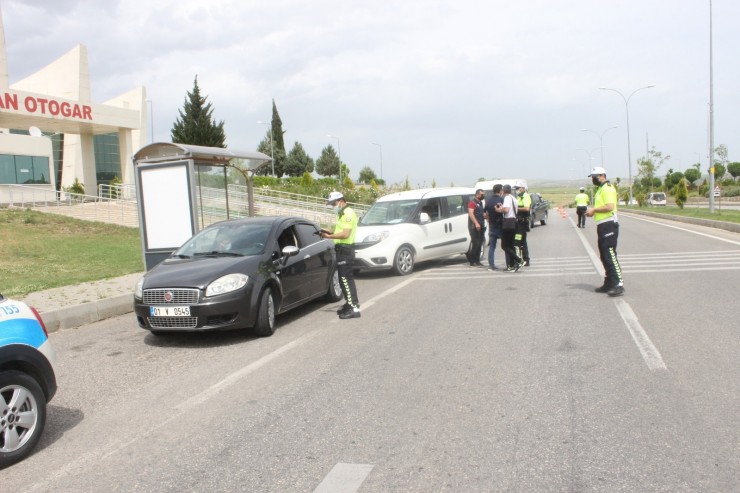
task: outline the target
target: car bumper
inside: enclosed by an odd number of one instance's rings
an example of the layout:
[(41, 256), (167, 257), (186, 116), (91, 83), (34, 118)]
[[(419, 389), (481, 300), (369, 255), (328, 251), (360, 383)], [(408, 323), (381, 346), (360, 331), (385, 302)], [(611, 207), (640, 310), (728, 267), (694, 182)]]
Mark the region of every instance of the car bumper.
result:
[[(257, 306), (256, 300), (251, 300), (254, 290), (249, 285), (244, 288), (230, 293), (209, 298), (205, 298), (201, 292), (197, 303), (187, 305), (171, 303), (148, 304), (140, 299), (134, 299), (134, 311), (140, 327), (149, 330), (178, 332), (183, 331), (201, 331), (239, 329), (253, 327), (256, 320), (256, 309), (250, 309)], [(153, 316), (152, 307), (166, 307), (171, 306), (189, 306), (190, 316)]]

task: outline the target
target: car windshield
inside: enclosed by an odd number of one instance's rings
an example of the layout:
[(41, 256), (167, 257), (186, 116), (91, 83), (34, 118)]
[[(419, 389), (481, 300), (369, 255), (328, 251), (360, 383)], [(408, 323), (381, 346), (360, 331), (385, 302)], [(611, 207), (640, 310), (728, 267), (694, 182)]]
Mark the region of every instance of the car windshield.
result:
[(208, 227), (191, 238), (183, 246), (173, 253), (173, 257), (186, 258), (198, 256), (218, 255), (225, 256), (242, 256), (257, 255), (264, 252), (268, 235), (271, 229), (271, 225), (265, 224), (247, 224), (241, 223), (235, 224), (226, 222)]
[(652, 199), (655, 200), (665, 200), (665, 194), (661, 193), (654, 193)]
[(411, 222), (413, 215), (417, 208), (419, 203), (419, 199), (409, 199), (407, 200), (389, 201), (377, 202), (365, 213), (360, 221), (360, 224), (367, 225), (373, 225), (396, 224), (404, 222)]

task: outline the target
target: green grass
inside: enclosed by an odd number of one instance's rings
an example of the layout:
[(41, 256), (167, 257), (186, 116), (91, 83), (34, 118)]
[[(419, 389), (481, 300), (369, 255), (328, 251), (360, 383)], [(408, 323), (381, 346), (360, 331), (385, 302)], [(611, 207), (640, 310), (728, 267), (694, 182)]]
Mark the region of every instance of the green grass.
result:
[(715, 209), (714, 213), (710, 213), (707, 206), (697, 207), (686, 207), (682, 209), (676, 206), (657, 207), (619, 206), (619, 210), (624, 210), (647, 211), (652, 213), (704, 219), (708, 219), (725, 222), (740, 223), (740, 210), (722, 209), (715, 204)]
[(85, 221), (27, 210), (0, 208), (0, 293), (10, 297), (20, 297), (32, 292), (51, 288), (116, 277), (144, 270), (139, 232), (138, 228), (130, 228), (97, 222)]

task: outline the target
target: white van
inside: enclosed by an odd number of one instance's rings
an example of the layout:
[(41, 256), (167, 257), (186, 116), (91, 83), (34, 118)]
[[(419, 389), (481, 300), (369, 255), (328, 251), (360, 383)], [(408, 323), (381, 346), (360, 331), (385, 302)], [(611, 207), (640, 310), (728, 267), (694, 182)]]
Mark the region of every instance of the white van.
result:
[(648, 195), (647, 202), (649, 205), (656, 206), (666, 206), (666, 197), (665, 193), (661, 192), (653, 192)]
[(417, 262), (441, 258), (464, 253), (468, 250), (469, 242), (467, 206), (475, 194), (475, 188), (447, 188), (421, 189), (393, 193), (380, 198), (360, 219), (355, 238), (356, 256), (354, 266), (356, 270), (374, 270), (391, 269), (398, 275), (409, 275)]
[(488, 193), (487, 194), (491, 192), (494, 185), (499, 184), (504, 185), (508, 184), (513, 188), (517, 184), (522, 184), (528, 190), (527, 180), (519, 178), (515, 179), (511, 178), (509, 179), (500, 179), (492, 180), (480, 181), (475, 184), (475, 189), (481, 189)]

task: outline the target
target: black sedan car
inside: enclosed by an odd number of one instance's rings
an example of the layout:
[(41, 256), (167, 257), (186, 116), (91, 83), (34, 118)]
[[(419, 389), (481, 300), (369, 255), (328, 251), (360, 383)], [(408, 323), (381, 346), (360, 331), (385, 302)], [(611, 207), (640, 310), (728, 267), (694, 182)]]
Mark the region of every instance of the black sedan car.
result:
[(275, 331), (275, 316), (320, 297), (332, 303), (343, 298), (336, 267), (336, 257), (333, 242), (319, 237), (319, 226), (312, 222), (298, 217), (265, 217), (224, 221), (209, 226), (191, 238), (168, 258), (147, 272), (137, 284), (134, 295), (134, 308), (139, 325), (157, 335), (175, 331), (197, 331), (250, 328), (259, 336), (269, 336)]
[(535, 223), (538, 222), (543, 226), (547, 224), (549, 207), (549, 201), (545, 200), (539, 193), (530, 193), (531, 200), (530, 213), (530, 229), (534, 227)]

